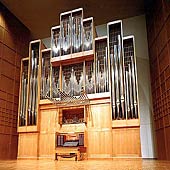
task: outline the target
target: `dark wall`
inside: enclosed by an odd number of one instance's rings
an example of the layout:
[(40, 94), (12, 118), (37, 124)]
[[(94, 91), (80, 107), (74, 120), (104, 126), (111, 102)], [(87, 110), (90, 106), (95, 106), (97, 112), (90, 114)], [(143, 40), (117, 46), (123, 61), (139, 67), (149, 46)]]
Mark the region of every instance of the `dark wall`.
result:
[(16, 159), (17, 155), (18, 143), (17, 126), (18, 108), (18, 104), (20, 73), (20, 62), (22, 57), (28, 57), (28, 50), (30, 38), (30, 33), (28, 29), (12, 14), (0, 3), (0, 159)]
[(157, 143), (157, 151), (158, 159), (170, 160), (170, 0), (157, 0), (152, 3), (150, 7), (147, 11), (147, 26), (148, 38), (149, 48), (150, 64), (151, 82), (152, 90), (153, 106), (153, 110)]

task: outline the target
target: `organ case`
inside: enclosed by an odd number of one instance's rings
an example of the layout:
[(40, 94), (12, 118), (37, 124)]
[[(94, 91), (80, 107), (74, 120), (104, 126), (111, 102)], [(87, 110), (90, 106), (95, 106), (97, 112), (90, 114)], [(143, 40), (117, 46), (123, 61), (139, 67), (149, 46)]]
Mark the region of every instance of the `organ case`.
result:
[[(80, 133), (78, 141), (79, 145), (87, 147), (86, 153), (88, 158), (106, 158), (123, 154), (133, 153), (140, 156), (139, 135), (139, 121), (137, 79), (134, 42), (134, 37), (123, 38), (122, 21), (115, 21), (107, 24), (107, 29), (108, 35), (104, 37), (99, 37), (94, 40), (95, 33), (94, 28), (93, 18), (83, 19), (83, 8), (78, 9), (60, 14), (60, 26), (51, 27), (51, 49), (42, 50), (40, 54), (41, 44), (40, 40), (34, 41), (30, 43), (29, 59), (29, 63), (24, 61), (24, 65), (29, 64), (28, 73), (28, 83), (26, 116), (19, 108), (19, 127), (26, 126), (27, 128), (19, 134), (19, 157), (22, 157), (26, 152), (29, 156), (29, 151), (26, 147), (29, 141), (34, 141), (32, 153), (37, 159), (46, 156), (55, 159), (54, 156), (59, 153), (74, 152), (77, 154), (79, 153), (78, 148), (71, 150), (67, 149), (63, 152), (63, 146), (66, 141), (71, 144), (66, 137), (71, 133), (76, 134)], [(127, 133), (132, 140), (134, 136), (137, 143), (133, 142), (136, 148), (131, 151), (127, 150), (133, 146), (128, 141)], [(20, 96), (21, 103), (18, 107), (22, 108), (23, 94), (21, 91)], [(124, 151), (116, 150), (123, 143), (126, 144), (122, 147)], [(25, 82), (26, 76), (23, 76), (21, 83)], [(87, 104), (84, 100), (88, 100)], [(48, 149), (44, 146), (50, 147)]]

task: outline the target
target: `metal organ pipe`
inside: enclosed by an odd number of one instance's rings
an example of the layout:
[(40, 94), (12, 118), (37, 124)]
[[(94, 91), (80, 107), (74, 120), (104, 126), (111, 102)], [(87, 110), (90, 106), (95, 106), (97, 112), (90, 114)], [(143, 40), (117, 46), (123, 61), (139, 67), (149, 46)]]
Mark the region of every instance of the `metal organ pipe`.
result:
[(28, 125), (32, 124), (31, 123), (31, 114), (32, 104), (33, 90), (33, 77), (34, 63), (33, 57), (34, 55), (34, 50), (32, 50), (32, 55), (31, 62), (32, 60), (31, 64), (30, 77), (30, 83), (29, 87), (30, 85), (29, 92), (29, 98), (28, 113)]
[(137, 103), (137, 89), (136, 84), (137, 86), (136, 81), (136, 76), (135, 72), (136, 72), (134, 64), (134, 60), (135, 61), (131, 55), (132, 65), (132, 77), (133, 91), (134, 105), (135, 118), (138, 118), (138, 110), (137, 106), (138, 108)]
[(118, 63), (118, 59), (117, 55), (118, 57), (117, 50), (117, 45), (114, 45), (114, 56), (115, 70), (115, 80), (116, 88), (115, 86), (116, 91), (115, 89), (116, 99), (116, 103), (117, 115), (117, 119), (121, 118), (120, 117), (120, 91), (119, 87), (120, 89), (119, 84), (119, 74)]
[(128, 64), (129, 74), (129, 84), (130, 88), (129, 86), (130, 98), (130, 102), (131, 114), (131, 118), (135, 117), (134, 116), (133, 111), (133, 103), (134, 105), (133, 100), (133, 93), (132, 89), (133, 91), (132, 81), (132, 77), (131, 68), (130, 64)]
[[(124, 85), (125, 87), (124, 80), (124, 66), (123, 57), (122, 34), (122, 21), (113, 21), (115, 22), (108, 23), (107, 27), (108, 35), (109, 40), (108, 38), (109, 55), (111, 64), (110, 67), (111, 75), (110, 79), (111, 83), (111, 90), (112, 98), (111, 96), (112, 108), (112, 118), (115, 119), (124, 119), (126, 118), (125, 109), (125, 94)], [(114, 83), (113, 81), (114, 79)]]
[(126, 109), (127, 113), (127, 118), (130, 118), (130, 103), (129, 96), (130, 98), (129, 91), (129, 72), (127, 71), (125, 71), (126, 85), (126, 107), (127, 105)]
[(109, 72), (108, 71), (108, 65), (107, 48), (107, 37), (103, 37), (101, 38), (96, 38), (95, 41), (95, 48), (96, 46), (95, 50), (96, 51), (95, 53), (96, 58), (95, 56), (96, 72), (95, 70), (96, 77), (96, 92), (99, 93), (108, 92), (109, 88), (108, 89), (109, 84), (108, 77)]
[[(108, 92), (109, 90), (109, 81), (111, 81), (112, 111), (113, 119), (125, 119), (128, 114), (128, 118), (138, 118), (137, 103), (137, 96), (136, 77), (136, 73), (134, 60), (134, 56), (131, 57), (129, 61), (125, 61), (126, 55), (124, 52), (122, 33), (122, 21), (116, 21), (108, 24), (108, 36), (109, 40), (107, 45), (107, 37), (104, 38), (104, 40), (101, 38), (96, 38), (95, 41), (95, 62), (94, 60), (95, 67), (93, 67), (93, 63), (84, 64), (83, 69), (75, 65), (63, 66), (62, 78), (62, 82), (63, 90), (70, 94), (74, 96), (79, 94), (84, 83), (81, 83), (85, 81), (87, 87), (86, 88), (89, 93), (93, 93), (95, 90), (97, 93)], [(71, 48), (73, 52), (77, 52), (81, 51), (82, 41), (84, 41), (84, 49), (88, 48), (88, 43), (90, 43), (92, 36), (92, 21), (87, 19), (88, 20), (83, 20), (82, 17), (77, 14), (68, 14), (67, 12), (66, 16), (61, 16), (61, 30), (62, 44), (63, 54), (67, 54), (68, 50), (65, 50)], [(93, 89), (92, 81), (96, 86), (94, 91)], [(84, 33), (81, 32), (84, 27)], [(111, 77), (108, 76), (110, 72)], [(49, 76), (46, 81), (48, 82)], [(47, 86), (49, 86), (47, 82)], [(107, 62), (110, 61), (110, 63)]]
[(26, 67), (24, 62), (26, 61), (22, 61), (22, 66), (23, 64), (22, 68), (23, 68), (22, 74), (21, 85), (21, 89), (20, 104), (20, 112), (19, 116), (20, 118), (19, 122), (19, 126), (23, 126), (26, 125), (26, 109), (27, 93), (27, 84), (28, 80), (27, 73), (28, 72), (27, 65)]
[(123, 41), (124, 49), (124, 55), (125, 61), (124, 65), (126, 70), (126, 90), (125, 88), (126, 94), (126, 102), (127, 112), (128, 118), (135, 119), (133, 118), (137, 119), (138, 117), (138, 100), (137, 83), (136, 70), (135, 65), (136, 67), (135, 59), (135, 55), (134, 57), (135, 52), (134, 45), (134, 37), (132, 36), (127, 36), (129, 37), (125, 37)]
[(115, 93), (115, 70), (113, 54), (110, 54), (110, 62), (111, 68), (110, 66), (111, 71), (110, 69), (111, 75), (110, 73), (111, 77), (111, 90), (112, 104), (112, 113), (113, 119), (116, 119), (116, 104), (115, 100), (116, 102)]
[(123, 115), (121, 115), (124, 120), (124, 111), (125, 113), (124, 104), (125, 100), (124, 99), (124, 82), (123, 78), (124, 80), (123, 63), (122, 48), (121, 38), (119, 34), (118, 37), (118, 55), (119, 67), (119, 71), (120, 85), (120, 96), (121, 110), (121, 114)]

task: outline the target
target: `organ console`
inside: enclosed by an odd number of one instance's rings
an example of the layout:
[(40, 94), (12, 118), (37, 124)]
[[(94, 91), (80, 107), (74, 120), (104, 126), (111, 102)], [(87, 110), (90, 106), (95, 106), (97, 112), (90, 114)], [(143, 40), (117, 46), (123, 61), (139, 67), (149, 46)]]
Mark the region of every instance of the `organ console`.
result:
[(86, 147), (84, 147), (84, 133), (80, 133), (80, 134), (73, 133), (72, 135), (68, 134), (57, 134), (56, 153), (56, 158), (57, 160), (68, 159), (81, 160), (83, 157), (84, 153), (86, 153)]

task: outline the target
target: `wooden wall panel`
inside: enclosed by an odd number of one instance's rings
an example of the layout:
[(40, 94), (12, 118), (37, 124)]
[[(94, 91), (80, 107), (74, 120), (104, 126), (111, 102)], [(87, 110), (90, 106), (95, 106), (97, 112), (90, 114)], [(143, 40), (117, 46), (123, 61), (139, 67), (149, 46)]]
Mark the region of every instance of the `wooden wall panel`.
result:
[[(161, 72), (164, 72), (169, 65), (169, 61), (168, 54), (169, 56), (168, 51), (168, 47), (166, 46), (162, 51), (158, 58), (159, 62), (160, 75), (162, 73), (163, 74), (165, 74)], [(163, 82), (165, 78), (161, 77), (160, 78), (163, 78)], [(161, 80), (162, 83), (162, 79)]]
[(88, 133), (88, 143), (87, 147), (88, 151), (88, 158), (111, 158), (112, 156), (112, 131), (110, 130), (97, 130), (93, 129), (95, 130), (90, 130), (86, 133)]
[(5, 29), (4, 32), (4, 44), (10, 48), (14, 50), (16, 50), (16, 44), (17, 40), (13, 33), (8, 31), (8, 30)]
[(16, 81), (14, 87), (14, 94), (15, 96), (19, 96), (19, 87), (18, 89), (19, 85), (19, 82)]
[(170, 28), (169, 30), (170, 26), (170, 15), (167, 19), (166, 26), (167, 35), (167, 39), (170, 40)]
[(167, 147), (166, 145), (167, 159), (169, 159), (170, 161), (170, 126), (169, 126), (165, 128), (166, 141), (167, 141), (166, 143)]
[(8, 92), (10, 94), (14, 93), (13, 92), (13, 91), (12, 87), (14, 86), (14, 81), (9, 78), (5, 77), (7, 76), (1, 75), (1, 86), (0, 90)]
[(42, 133), (40, 134), (39, 143), (39, 159), (43, 159), (46, 158), (53, 159), (54, 161), (55, 157), (55, 133)]
[(170, 101), (169, 95), (170, 87), (170, 2), (165, 0), (157, 0), (155, 4), (154, 2), (148, 11), (146, 16), (147, 22), (148, 43), (149, 45), (150, 68), (151, 78), (152, 95), (153, 101), (153, 112), (157, 142), (157, 147), (158, 159), (165, 159), (170, 160), (169, 153), (170, 144), (169, 139), (169, 135), (167, 132), (169, 131)]
[(163, 5), (163, 10), (164, 8), (163, 12), (164, 10), (164, 16), (165, 20), (168, 19), (166, 18), (170, 16), (170, 5), (169, 1), (165, 0), (164, 0)]
[(28, 159), (37, 159), (38, 155), (38, 150), (39, 138), (39, 134), (37, 133), (23, 133), (19, 135), (18, 155), (18, 159), (25, 159), (23, 158)]
[(162, 51), (165, 47), (167, 42), (167, 38), (165, 32), (166, 30), (164, 29), (166, 29), (164, 25), (161, 30), (158, 34), (156, 38), (157, 43), (158, 57), (160, 55)]
[(55, 133), (56, 127), (55, 129), (57, 122), (58, 124), (58, 116), (57, 112), (58, 114), (57, 110), (53, 110), (55, 109), (51, 110), (50, 109), (48, 110), (43, 110), (41, 111), (40, 120), (41, 120), (40, 127), (40, 131), (43, 132)]
[(87, 131), (88, 137), (88, 142), (87, 146), (88, 150), (88, 157), (91, 158), (107, 158), (112, 157), (112, 126), (111, 111), (110, 104), (101, 104), (99, 105), (91, 105), (90, 110), (88, 117), (88, 121), (87, 125), (88, 127)]
[(133, 128), (133, 127), (131, 128), (125, 128), (113, 129), (112, 133), (113, 137), (113, 142), (112, 146), (113, 150), (113, 156), (120, 156), (127, 157), (132, 156), (139, 157), (141, 156), (140, 145), (140, 131), (139, 127), (137, 128)]
[(20, 70), (20, 66), (21, 58), (28, 56), (28, 49), (30, 37), (30, 33), (28, 29), (0, 3), (1, 8), (0, 23), (0, 129), (1, 135), (0, 140), (1, 138), (0, 153), (0, 159), (16, 159), (17, 153), (18, 141), (17, 131), (18, 99), (19, 80)]
[(0, 147), (1, 155), (1, 159), (6, 159), (4, 158), (11, 156), (9, 155), (10, 153), (10, 147), (9, 149), (10, 141), (10, 135), (3, 133), (5, 134), (0, 134), (0, 140), (1, 138), (0, 143)]
[(9, 63), (13, 65), (15, 64), (15, 55), (16, 55), (14, 50), (11, 50), (11, 48), (7, 46), (4, 45), (3, 48), (3, 57), (2, 55), (3, 59), (4, 60)]
[(49, 110), (41, 110), (40, 113), (40, 129), (39, 146), (39, 159), (49, 158), (50, 159), (55, 159), (55, 140), (56, 130), (56, 126), (58, 123), (58, 114), (57, 110), (53, 109), (52, 110), (48, 109)]
[(4, 30), (2, 26), (0, 24), (0, 42), (3, 42), (4, 40)]
[(165, 142), (165, 138), (164, 129), (162, 129), (164, 128), (160, 129), (156, 131), (156, 135), (157, 139), (161, 139), (161, 141), (157, 140), (157, 149), (158, 151), (162, 150), (163, 151), (158, 153), (159, 155), (158, 154), (159, 158), (160, 159), (166, 159), (166, 151)]
[(88, 127), (97, 128), (111, 128), (112, 126), (111, 109), (110, 104), (100, 104), (96, 105), (91, 105), (89, 110), (88, 121)]
[[(14, 147), (14, 146), (18, 146), (18, 135), (12, 135), (11, 144), (11, 148), (10, 146), (11, 150), (10, 155), (11, 159), (16, 159), (17, 155), (18, 147)], [(14, 132), (14, 131), (16, 127), (14, 128), (13, 129), (13, 134)]]
[[(0, 43), (0, 66), (1, 68), (2, 56), (3, 51), (1, 50), (3, 50), (3, 46), (1, 42)], [(0, 76), (1, 74), (1, 69), (0, 71)]]

